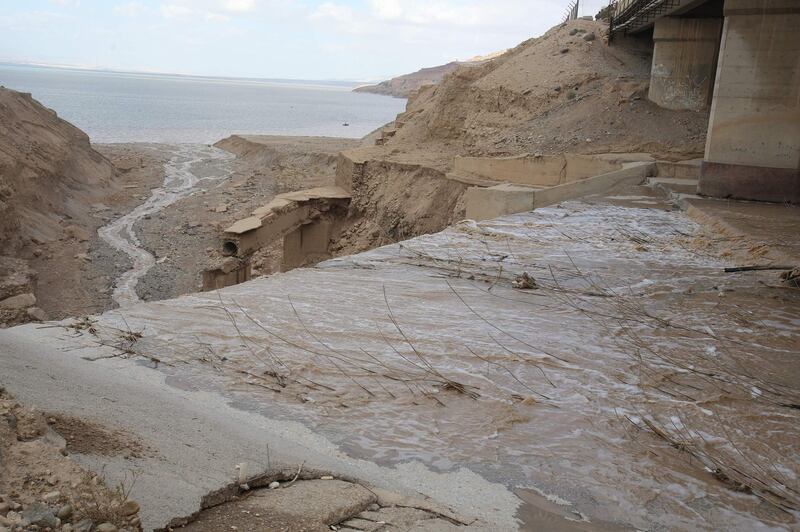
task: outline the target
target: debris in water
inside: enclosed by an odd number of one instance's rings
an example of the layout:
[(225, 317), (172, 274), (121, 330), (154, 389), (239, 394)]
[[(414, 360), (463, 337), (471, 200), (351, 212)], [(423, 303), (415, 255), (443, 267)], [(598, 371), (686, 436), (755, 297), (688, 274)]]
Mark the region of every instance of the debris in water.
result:
[(530, 276), (527, 272), (523, 272), (519, 277), (518, 275), (512, 285), (514, 288), (524, 290), (533, 289), (537, 289), (538, 286), (534, 278)]

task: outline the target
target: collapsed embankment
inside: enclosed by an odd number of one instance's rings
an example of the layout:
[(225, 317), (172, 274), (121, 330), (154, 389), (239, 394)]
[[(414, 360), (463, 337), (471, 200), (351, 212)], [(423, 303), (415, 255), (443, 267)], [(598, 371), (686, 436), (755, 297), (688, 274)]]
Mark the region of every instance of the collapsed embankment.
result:
[(337, 184), (350, 191), (352, 195), (346, 221), (340, 234), (331, 247), (332, 255), (337, 256), (354, 253), (421, 235), (439, 231), (463, 217), (462, 197), (467, 187), (460, 183), (446, 179), (445, 171), (422, 164), (374, 157), (382, 151), (371, 148), (347, 151), (340, 154), (337, 169)]

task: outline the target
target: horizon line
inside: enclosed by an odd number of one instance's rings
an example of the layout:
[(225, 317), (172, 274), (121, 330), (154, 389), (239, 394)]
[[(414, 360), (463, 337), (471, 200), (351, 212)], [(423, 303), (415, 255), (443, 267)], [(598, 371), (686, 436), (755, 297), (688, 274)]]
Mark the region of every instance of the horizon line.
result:
[(364, 80), (350, 79), (321, 79), (266, 77), (209, 75), (159, 71), (155, 70), (130, 70), (107, 67), (50, 63), (9, 59), (0, 59), (0, 65), (15, 66), (22, 66), (54, 69), (106, 73), (143, 75), (148, 76), (169, 76), (187, 78), (218, 80), (235, 80), (257, 82), (277, 82), (275, 81), (348, 84), (363, 85), (374, 84), (389, 78)]

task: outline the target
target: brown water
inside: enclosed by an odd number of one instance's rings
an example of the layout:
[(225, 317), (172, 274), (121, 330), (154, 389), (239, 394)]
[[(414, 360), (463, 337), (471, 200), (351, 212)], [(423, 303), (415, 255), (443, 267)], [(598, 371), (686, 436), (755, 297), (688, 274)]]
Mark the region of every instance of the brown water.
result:
[[(211, 293), (131, 307), (102, 316), (101, 325), (145, 330), (135, 349), (142, 354), (157, 353), (172, 381), (199, 388), (225, 388), (236, 404), (276, 417), (299, 419), (326, 435), (349, 454), (392, 465), (417, 460), (439, 470), (466, 467), (516, 490), (523, 503), (517, 515), (527, 527), (554, 530), (748, 530), (789, 529), (797, 525), (800, 410), (787, 405), (800, 404), (800, 298), (795, 291), (765, 287), (766, 274), (727, 275), (712, 250), (692, 247), (698, 228), (682, 214), (658, 209), (573, 203), (487, 222), (464, 222), (444, 232)], [(515, 290), (511, 282), (524, 270), (538, 282), (537, 290)]]

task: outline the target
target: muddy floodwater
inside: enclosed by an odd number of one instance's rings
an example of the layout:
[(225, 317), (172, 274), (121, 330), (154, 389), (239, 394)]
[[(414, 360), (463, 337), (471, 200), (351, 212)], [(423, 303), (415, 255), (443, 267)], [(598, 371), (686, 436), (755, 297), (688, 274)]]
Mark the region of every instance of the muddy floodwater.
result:
[[(765, 272), (725, 273), (726, 259), (700, 229), (682, 213), (655, 206), (572, 203), (480, 223), (464, 221), (443, 232), (213, 292), (124, 308), (99, 317), (100, 332), (114, 342), (114, 332), (129, 327), (144, 334), (131, 348), (148, 364), (169, 375), (168, 382), (185, 388), (224, 390), (233, 404), (276, 418), (299, 420), (329, 438), (349, 454), (392, 465), (420, 462), (437, 471), (467, 468), (516, 491), (523, 503), (517, 516), (525, 526), (554, 530), (788, 530), (797, 526), (800, 452), (800, 297)], [(435, 495), (444, 503), (459, 506), (458, 485)]]
[(203, 181), (218, 182), (226, 179), (232, 175), (231, 163), (234, 158), (232, 154), (212, 146), (193, 144), (169, 146), (173, 153), (164, 166), (165, 179), (162, 186), (152, 190), (150, 198), (127, 214), (98, 229), (98, 236), (114, 248), (126, 254), (132, 260), (132, 267), (117, 279), (114, 283), (113, 301), (121, 307), (127, 306), (140, 301), (135, 288), (140, 280), (156, 263), (156, 258), (142, 246), (134, 231), (134, 226), (139, 220), (157, 213), (172, 204), (196, 191), (197, 184)]

